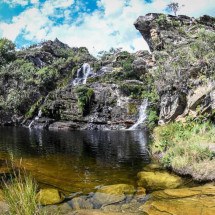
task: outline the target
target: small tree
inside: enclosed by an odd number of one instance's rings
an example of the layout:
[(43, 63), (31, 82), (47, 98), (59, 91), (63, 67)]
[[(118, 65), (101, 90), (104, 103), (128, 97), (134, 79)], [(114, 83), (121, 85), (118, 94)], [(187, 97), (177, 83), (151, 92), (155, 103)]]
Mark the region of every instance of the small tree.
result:
[(167, 10), (168, 10), (174, 13), (175, 17), (176, 16), (179, 9), (179, 3), (175, 2), (171, 2), (171, 3), (167, 5)]

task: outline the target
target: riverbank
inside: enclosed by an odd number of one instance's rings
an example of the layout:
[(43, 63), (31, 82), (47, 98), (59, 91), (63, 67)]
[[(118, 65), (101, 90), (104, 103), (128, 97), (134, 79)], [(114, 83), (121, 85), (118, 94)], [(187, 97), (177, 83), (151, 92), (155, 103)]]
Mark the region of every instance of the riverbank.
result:
[(191, 122), (186, 123), (178, 122), (171, 123), (167, 125), (158, 127), (154, 129), (153, 136), (154, 141), (151, 146), (151, 150), (154, 157), (158, 159), (161, 164), (165, 167), (171, 169), (175, 172), (181, 175), (190, 175), (194, 180), (201, 181), (210, 181), (215, 179), (215, 173), (214, 169), (215, 163), (215, 136), (214, 138), (215, 127), (212, 123), (208, 122), (201, 123)]

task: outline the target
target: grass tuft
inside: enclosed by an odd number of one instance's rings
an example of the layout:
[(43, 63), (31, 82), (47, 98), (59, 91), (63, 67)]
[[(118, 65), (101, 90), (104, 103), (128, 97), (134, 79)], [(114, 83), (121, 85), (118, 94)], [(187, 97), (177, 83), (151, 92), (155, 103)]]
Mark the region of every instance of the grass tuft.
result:
[(4, 187), (3, 191), (5, 200), (9, 207), (9, 214), (12, 215), (45, 215), (46, 213), (44, 210), (40, 210), (38, 204), (37, 206), (36, 197), (38, 187), (37, 184), (33, 178), (24, 171), (24, 173), (21, 173), (21, 171), (15, 171), (14, 169), (14, 175), (9, 182), (4, 182)]

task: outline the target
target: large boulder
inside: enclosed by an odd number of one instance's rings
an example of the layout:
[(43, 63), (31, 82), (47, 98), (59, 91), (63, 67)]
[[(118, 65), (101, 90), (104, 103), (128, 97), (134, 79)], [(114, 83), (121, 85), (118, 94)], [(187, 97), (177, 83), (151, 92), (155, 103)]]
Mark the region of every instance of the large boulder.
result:
[(174, 189), (168, 189), (161, 191), (157, 191), (152, 194), (152, 198), (139, 208), (144, 214), (149, 215), (164, 215), (168, 214), (175, 215), (198, 215), (202, 214), (207, 215), (211, 215), (215, 214), (215, 186), (211, 185), (203, 186), (190, 188)]
[(162, 172), (157, 171), (153, 172), (139, 172), (137, 176), (138, 176), (138, 186), (140, 186), (146, 188), (147, 191), (159, 190), (171, 188), (175, 188), (179, 187), (183, 183), (182, 179), (178, 176), (171, 174), (167, 172)]

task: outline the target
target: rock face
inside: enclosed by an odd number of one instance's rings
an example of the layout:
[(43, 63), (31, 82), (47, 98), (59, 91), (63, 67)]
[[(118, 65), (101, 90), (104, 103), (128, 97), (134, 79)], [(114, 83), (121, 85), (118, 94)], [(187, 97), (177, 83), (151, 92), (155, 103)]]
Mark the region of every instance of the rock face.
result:
[(175, 189), (168, 189), (161, 191), (154, 192), (150, 200), (140, 207), (140, 211), (144, 211), (144, 214), (151, 215), (167, 215), (165, 214), (179, 215), (184, 214), (182, 215), (200, 214), (211, 215), (215, 213), (215, 197), (214, 199), (215, 191), (215, 187), (211, 185), (206, 186), (198, 187), (191, 188)]
[(13, 62), (9, 62), (0, 68), (0, 125), (23, 125), (32, 128), (44, 128), (74, 130), (94, 130), (117, 129), (124, 129), (129, 127), (134, 124), (138, 117), (138, 110), (150, 86), (147, 69), (153, 65), (152, 58), (148, 52), (140, 52), (133, 54), (119, 50), (114, 51), (109, 54), (104, 54), (99, 61), (90, 55), (86, 48), (71, 48), (65, 44), (56, 39), (55, 41), (48, 41), (15, 53), (16, 57)]
[(134, 24), (148, 43), (149, 47), (152, 52), (153, 59), (155, 59), (156, 64), (151, 71), (154, 76), (156, 84), (156, 87), (160, 96), (160, 119), (159, 123), (162, 124), (181, 118), (188, 115), (192, 115), (196, 116), (206, 114), (212, 116), (214, 108), (214, 72), (215, 66), (213, 61), (214, 57), (215, 19), (206, 15), (197, 19), (181, 15), (177, 16), (150, 13), (145, 16), (140, 16)]

